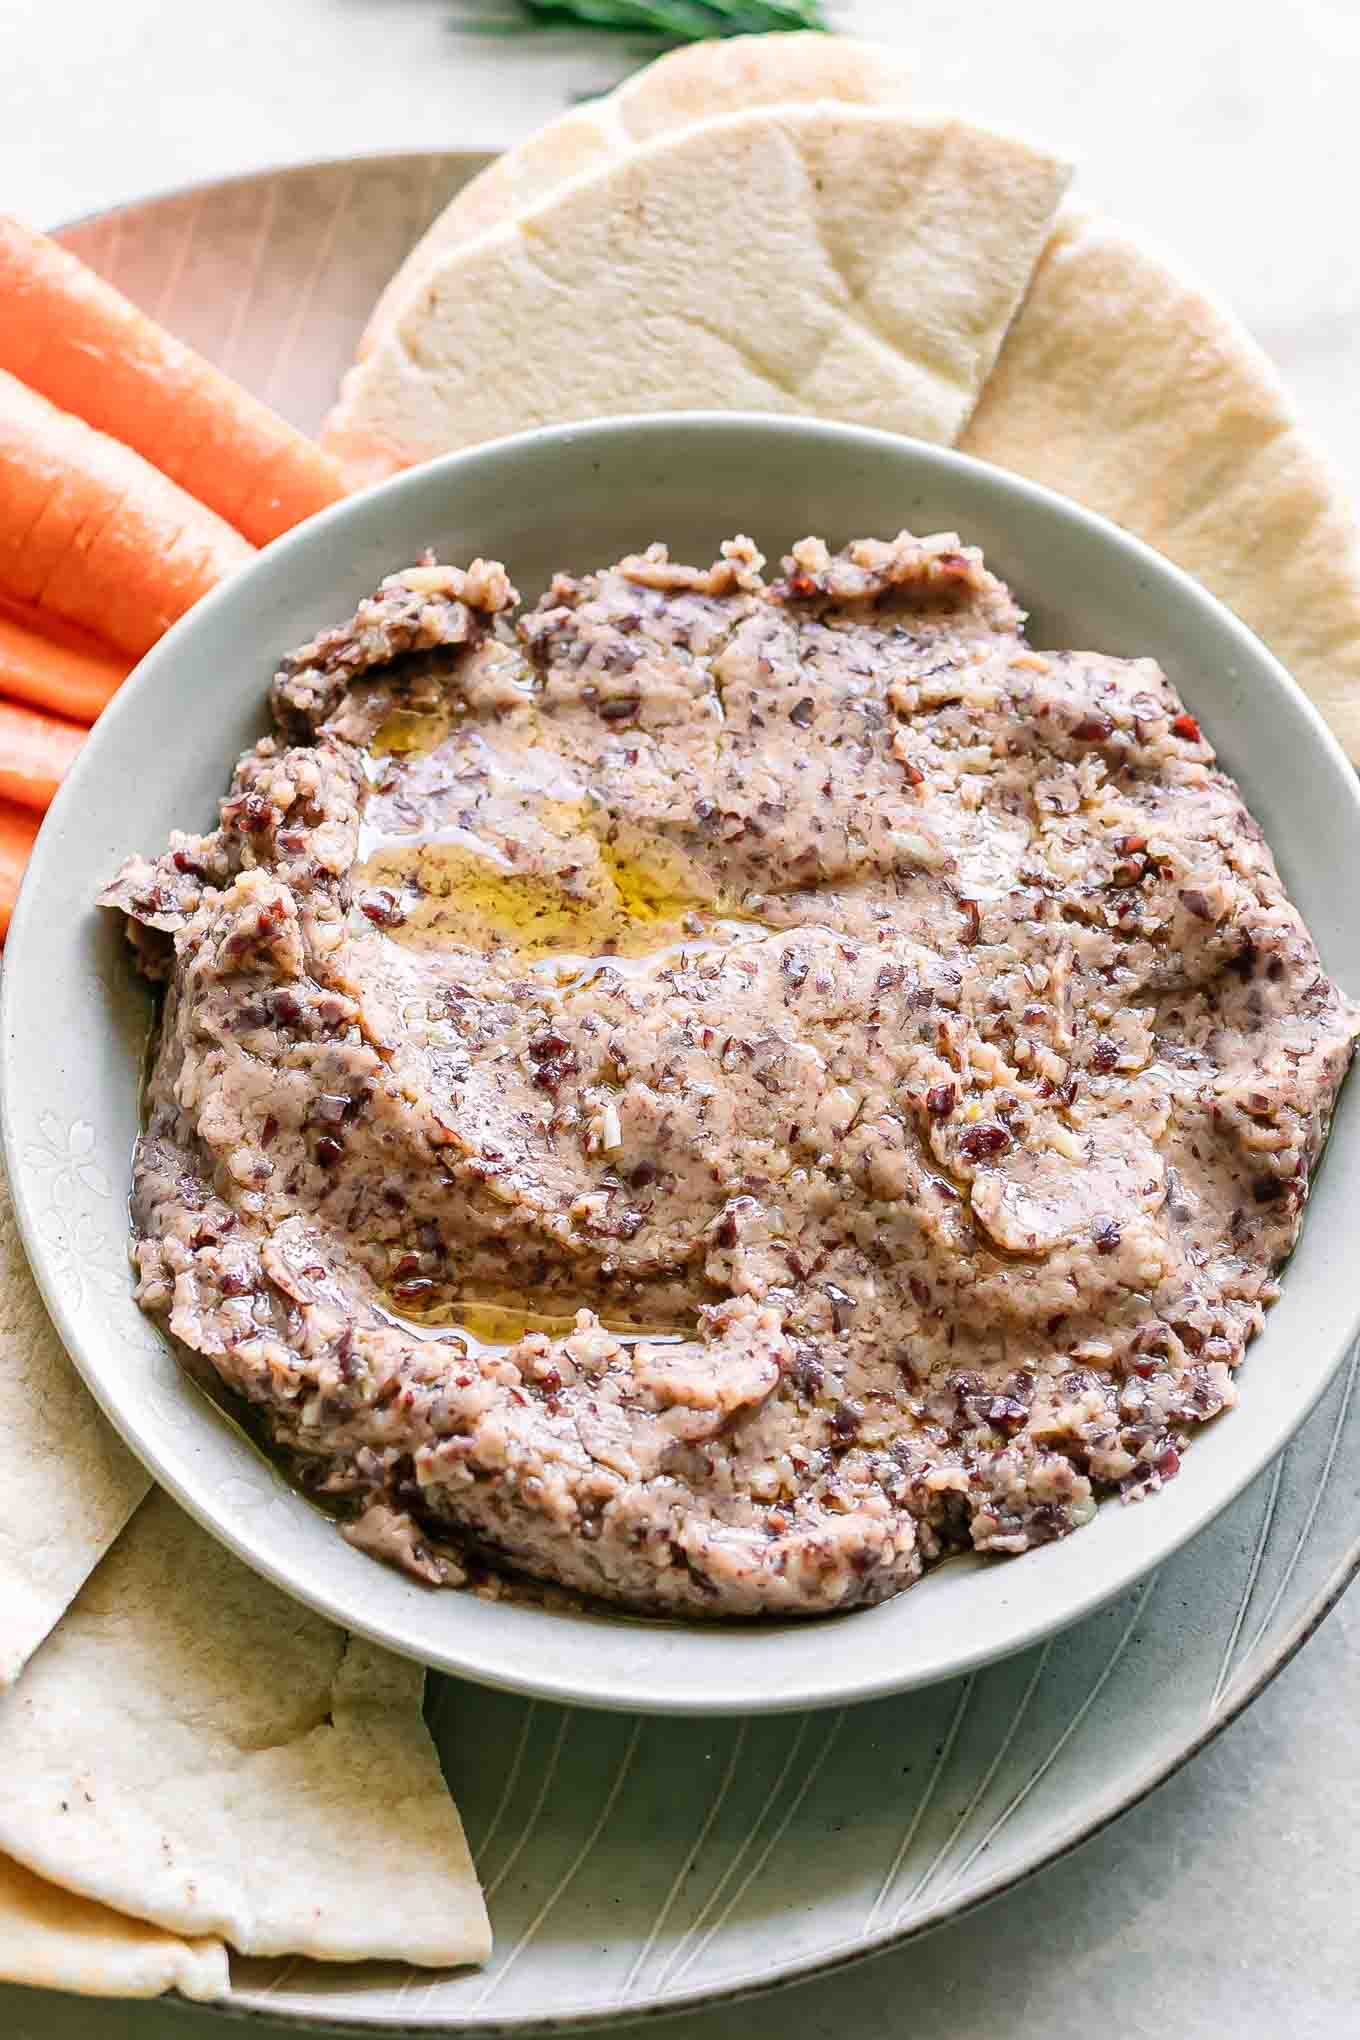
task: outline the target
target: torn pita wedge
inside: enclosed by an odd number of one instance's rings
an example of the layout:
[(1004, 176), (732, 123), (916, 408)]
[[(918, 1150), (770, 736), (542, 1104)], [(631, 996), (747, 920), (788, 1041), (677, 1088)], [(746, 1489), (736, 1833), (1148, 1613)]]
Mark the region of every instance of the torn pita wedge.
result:
[(227, 1952), (222, 1941), (210, 1938), (188, 1941), (57, 1888), (9, 1858), (0, 1855), (0, 1979), (30, 1987), (98, 1996), (146, 1999), (174, 1989), (191, 1999), (210, 2000), (226, 1996), (229, 1984)]
[(13, 1689), (0, 1698), (0, 1742), (7, 1784), (0, 1796), (0, 1849), (65, 1889), (184, 1937), (219, 1937), (246, 1955), (300, 1954), (335, 1962), (387, 1957), (435, 1967), (485, 1960), (491, 1937), (478, 1881), (421, 1712), (422, 1669), (345, 1634), (257, 1578), (159, 1493), (141, 1510)]
[(817, 32), (745, 36), (685, 46), (655, 60), (599, 102), (568, 111), (501, 155), (459, 192), (408, 255), (378, 299), (358, 347), (360, 359), (386, 333), (440, 258), (459, 244), (528, 212), (569, 180), (627, 152), (635, 144), (720, 113), (815, 100), (900, 106), (910, 97), (913, 65), (893, 48)]
[(828, 416), (948, 443), (967, 419), (1046, 238), (1070, 170), (1045, 148), (966, 120), (819, 104), (714, 118), (640, 146), (619, 161), (574, 182), (520, 220), (463, 246), (441, 261), (388, 335), (350, 372), (322, 437), (356, 485), (453, 449), (531, 426), (602, 415), (702, 407)]
[(1113, 222), (1073, 208), (1059, 223), (961, 443), (962, 449), (1048, 485), (1127, 527), (1195, 577), (1256, 631), (1315, 702), (1352, 758), (1360, 761), (1360, 534), (1342, 488), (1304, 429), (1272, 364), (1241, 325), (1168, 257)]
[(7, 1446), (7, 1503), (0, 1522), (0, 1687), (14, 1680), (147, 1493), (150, 1479), (113, 1432), (84, 1386), (54, 1330), (30, 1272), (18, 1231), (8, 1187), (0, 1168), (0, 1424)]

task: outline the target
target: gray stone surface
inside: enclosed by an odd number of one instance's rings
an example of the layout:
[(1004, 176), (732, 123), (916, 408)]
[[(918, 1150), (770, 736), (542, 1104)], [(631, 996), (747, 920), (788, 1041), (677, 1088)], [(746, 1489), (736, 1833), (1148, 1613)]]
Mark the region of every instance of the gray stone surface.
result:
[[(943, 2040), (1084, 2040), (1100, 2029), (1130, 2040), (1346, 2040), (1360, 2032), (1360, 1951), (1354, 1897), (1360, 1823), (1360, 1606), (1352, 1595), (1248, 1715), (1142, 1805), (1073, 1855), (986, 1909), (882, 1960), (756, 2004), (670, 2021), (663, 2030), (682, 2040)], [(922, 51), (922, 95), (1067, 141), (1082, 158), (1082, 192), (1159, 234), (1233, 302), (1275, 357), (1344, 470), (1360, 484), (1360, 259), (1350, 217), (1360, 178), (1360, 9), (1355, 0), (1299, 0), (1287, 11), (1258, 0), (1149, 0), (1126, 10), (1058, 0), (971, 12), (938, 0), (861, 0), (840, 10), (846, 25), (890, 35)], [(458, 0), (114, 0), (3, 0), (0, 20), (0, 204), (45, 224), (184, 181), (352, 150), (492, 145), (547, 117), (572, 93), (610, 83), (625, 60), (609, 47), (556, 36), (527, 49), (453, 34)], [(0, 1987), (0, 2040), (197, 2040), (226, 2028), (193, 2008), (99, 2005)], [(271, 2040), (274, 2029), (254, 2021), (240, 2030)]]

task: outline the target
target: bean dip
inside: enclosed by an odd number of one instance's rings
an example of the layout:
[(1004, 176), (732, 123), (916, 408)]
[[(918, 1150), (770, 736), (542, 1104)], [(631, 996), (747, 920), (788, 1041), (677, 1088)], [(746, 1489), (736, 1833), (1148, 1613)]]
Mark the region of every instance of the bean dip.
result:
[(105, 893), (166, 995), (132, 1200), (139, 1301), (247, 1403), (304, 1488), (338, 1510), (349, 1538), (436, 1584), (491, 1562), (642, 1609), (720, 1615), (817, 1613), (884, 1599), (955, 1549), (1017, 1554), (1087, 1523), (1102, 1496), (1147, 1497), (1178, 1473), (1187, 1438), (1235, 1401), (1237, 1368), (1278, 1286), (1357, 1030), (1236, 787), (1154, 662), (1028, 648), (1012, 595), (956, 537), (902, 537), (830, 551), (808, 539), (772, 580), (746, 538), (706, 570), (673, 564), (661, 545), (521, 606), (502, 566), (422, 564), (390, 577), (352, 619), (286, 658), (273, 684), (274, 733), (241, 758), (216, 829), (129, 864)]

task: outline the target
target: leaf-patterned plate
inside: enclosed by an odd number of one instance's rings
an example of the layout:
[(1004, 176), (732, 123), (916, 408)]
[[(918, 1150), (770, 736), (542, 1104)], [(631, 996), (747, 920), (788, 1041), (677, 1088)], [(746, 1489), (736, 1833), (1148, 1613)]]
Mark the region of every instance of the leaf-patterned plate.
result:
[[(498, 1946), (487, 1971), (454, 1975), (242, 1961), (233, 1965), (233, 2008), (371, 2029), (488, 2033), (587, 2025), (751, 1992), (856, 1958), (979, 1902), (1086, 1837), (1172, 1771), (1252, 1698), (1318, 1622), (1360, 1566), (1360, 1358), (1353, 1354), (1285, 1451), (1208, 1530), (1115, 1604), (1039, 1647), (928, 1690), (832, 1713), (692, 1721), (573, 1710), (432, 1677), (428, 1711), (488, 1892)], [(328, 164), (200, 188), (81, 223), (65, 236), (88, 261), (304, 426), (315, 427), (375, 293), (414, 236), (483, 159), (455, 154)], [(121, 1263), (124, 1213), (75, 1102), (69, 1116), (47, 1103), (25, 1135), (25, 1166), (62, 1267), (96, 1309)], [(151, 1327), (129, 1357), (168, 1404), (174, 1366)], [(248, 1483), (238, 1499), (286, 1539), (296, 1502), (281, 1485), (272, 1499)]]

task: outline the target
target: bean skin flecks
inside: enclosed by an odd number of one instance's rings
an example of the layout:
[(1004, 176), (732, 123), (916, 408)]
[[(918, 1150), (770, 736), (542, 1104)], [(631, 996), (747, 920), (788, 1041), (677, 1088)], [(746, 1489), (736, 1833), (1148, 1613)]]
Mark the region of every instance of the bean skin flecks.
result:
[(497, 564), (417, 565), (283, 664), (274, 684), (275, 733), (240, 760), (216, 830), (130, 864), (106, 892), (166, 1000), (132, 1198), (140, 1302), (237, 1391), (303, 1486), (339, 1513), (347, 1537), (425, 1580), (499, 1591), (494, 1565), (645, 1609), (694, 1615), (811, 1614), (886, 1599), (954, 1549), (1010, 1554), (1069, 1534), (1107, 1497), (1144, 1498), (1178, 1475), (1194, 1431), (1233, 1404), (1241, 1363), (1293, 1244), (1357, 1026), (1199, 724), (1152, 661), (1030, 649), (1012, 596), (952, 534), (828, 549), (810, 539), (771, 577), (748, 539), (703, 571), (675, 565), (660, 546), (583, 580), (560, 575), (527, 612)]

